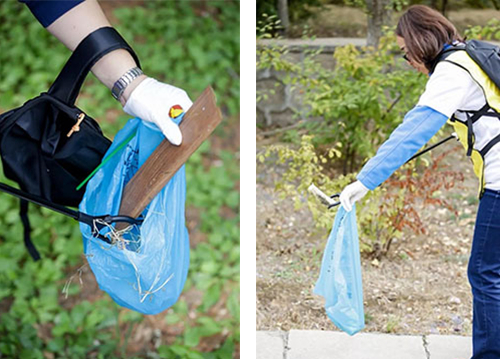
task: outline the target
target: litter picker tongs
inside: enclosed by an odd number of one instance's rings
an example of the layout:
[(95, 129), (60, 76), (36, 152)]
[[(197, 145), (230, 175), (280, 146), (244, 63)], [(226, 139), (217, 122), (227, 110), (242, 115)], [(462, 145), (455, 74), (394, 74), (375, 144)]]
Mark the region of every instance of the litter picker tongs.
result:
[[(341, 204), (339, 200), (340, 196), (340, 193), (337, 193), (331, 196), (326, 195), (326, 194), (313, 184), (311, 184), (307, 190), (317, 198), (321, 201), (320, 202), (326, 205), (328, 209), (335, 207)], [(456, 133), (452, 133), (450, 136), (423, 150), (419, 152), (407, 160), (405, 164), (420, 156), (429, 151), (439, 146), (452, 139), (458, 139), (458, 135)]]
[(326, 194), (313, 184), (312, 184), (308, 187), (308, 191), (312, 194), (315, 195), (318, 199), (330, 209), (341, 204), (340, 203), (339, 201), (335, 201), (334, 199), (340, 197), (340, 193), (335, 194), (331, 196), (326, 195)]

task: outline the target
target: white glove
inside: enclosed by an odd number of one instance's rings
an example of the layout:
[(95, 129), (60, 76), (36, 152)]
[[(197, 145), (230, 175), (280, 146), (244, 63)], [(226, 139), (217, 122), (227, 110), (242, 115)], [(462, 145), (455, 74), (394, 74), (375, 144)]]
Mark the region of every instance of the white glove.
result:
[(151, 122), (157, 125), (167, 139), (173, 144), (179, 146), (182, 141), (182, 134), (177, 124), (173, 122), (169, 116), (169, 112), (172, 106), (176, 105), (180, 105), (185, 112), (192, 106), (192, 102), (185, 91), (170, 85), (162, 83), (152, 78), (146, 78), (132, 91), (123, 109), (127, 113), (132, 116), (137, 117), (145, 121)]
[(341, 192), (339, 200), (340, 200), (341, 204), (348, 213), (352, 210), (352, 205), (357, 201), (364, 197), (368, 193), (369, 189), (364, 186), (359, 180), (345, 187), (343, 191)]

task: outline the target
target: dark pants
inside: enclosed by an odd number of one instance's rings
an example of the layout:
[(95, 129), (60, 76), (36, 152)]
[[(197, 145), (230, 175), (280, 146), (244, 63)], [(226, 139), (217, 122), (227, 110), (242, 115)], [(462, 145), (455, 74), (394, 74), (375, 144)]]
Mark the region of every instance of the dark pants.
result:
[(476, 222), (470, 258), (468, 268), (468, 277), (472, 288), (473, 298), (473, 359), (500, 359), (500, 191), (486, 190), (480, 202)]

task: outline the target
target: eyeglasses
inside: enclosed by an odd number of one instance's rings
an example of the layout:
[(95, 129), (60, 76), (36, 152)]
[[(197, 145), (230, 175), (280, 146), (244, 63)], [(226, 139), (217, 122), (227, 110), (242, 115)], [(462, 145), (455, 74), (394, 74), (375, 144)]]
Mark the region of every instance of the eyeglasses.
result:
[(402, 56), (405, 61), (410, 62), (410, 60), (408, 56), (408, 52), (407, 54), (405, 47), (402, 47), (401, 50), (403, 53), (403, 55)]

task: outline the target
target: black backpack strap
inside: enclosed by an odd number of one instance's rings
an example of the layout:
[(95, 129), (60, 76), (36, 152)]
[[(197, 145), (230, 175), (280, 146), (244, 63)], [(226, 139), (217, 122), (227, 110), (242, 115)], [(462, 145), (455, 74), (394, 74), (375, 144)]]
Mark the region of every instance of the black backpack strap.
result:
[(495, 112), (489, 112), (490, 109), (492, 109), (490, 105), (487, 102), (482, 108), (476, 111), (462, 111), (471, 114), (471, 120), (473, 124), (478, 121), (481, 117), (486, 116), (498, 117), (498, 113), (497, 112), (493, 110)]
[(480, 153), (483, 157), (484, 158), (491, 148), (495, 145), (500, 142), (500, 134), (499, 134), (491, 140), (488, 143), (483, 149), (481, 149)]
[[(467, 134), (467, 156), (470, 157), (472, 153), (473, 147), (474, 136), (473, 129), (473, 124), (477, 121), (484, 116), (490, 116), (500, 118), (499, 114), (493, 109), (493, 113), (488, 111), (493, 108), (491, 108), (487, 102), (482, 108), (476, 111), (466, 110), (457, 110), (466, 114), (467, 119), (465, 123), (468, 129)], [(452, 122), (457, 120), (453, 114), (452, 119)]]
[(467, 117), (467, 121), (466, 122), (468, 130), (467, 131), (467, 154), (465, 154), (469, 157), (471, 156), (473, 148), (473, 135), (472, 118), (470, 114), (468, 113), (466, 113)]
[(105, 55), (110, 52), (119, 49), (125, 49), (132, 55), (135, 60), (138, 67), (140, 67), (139, 61), (134, 51), (114, 28), (110, 27), (103, 27), (93, 32), (82, 40), (66, 63), (48, 92), (48, 93), (70, 105), (73, 105), (84, 81), (94, 64)]
[(433, 60), (425, 64), (430, 73), (434, 72), (435, 68), (440, 61), (443, 61), (449, 56), (456, 51), (460, 50), (464, 50), (466, 49), (466, 45), (461, 43), (460, 43), (453, 45), (449, 45), (448, 49), (443, 49)]
[(488, 116), (492, 115), (498, 118), (498, 114), (495, 112), (488, 112), (491, 108), (487, 102), (481, 109), (476, 111), (468, 110), (456, 110), (463, 113), (466, 115), (467, 119), (465, 122), (457, 119), (454, 114), (451, 118), (451, 122), (458, 121), (464, 123), (467, 127), (467, 156), (470, 157), (473, 149), (474, 139), (473, 124), (483, 116)]
[(29, 219), (28, 214), (28, 201), (24, 200), (25, 199), (20, 199), (20, 217), (23, 225), (24, 231), (24, 243), (26, 248), (34, 261), (39, 261), (40, 257), (39, 253), (34, 245), (31, 240), (31, 231)]

